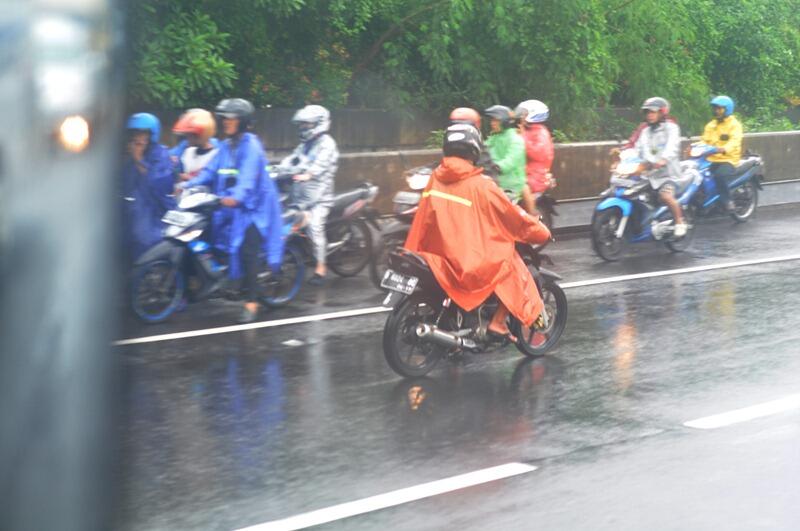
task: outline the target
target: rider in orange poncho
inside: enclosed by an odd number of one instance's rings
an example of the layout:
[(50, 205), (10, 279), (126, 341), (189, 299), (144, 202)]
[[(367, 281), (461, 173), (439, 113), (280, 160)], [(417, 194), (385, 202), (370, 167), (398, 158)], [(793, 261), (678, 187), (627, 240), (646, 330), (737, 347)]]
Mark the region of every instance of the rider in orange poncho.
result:
[(489, 332), (516, 340), (510, 334), (507, 323), (509, 312), (526, 326), (530, 326), (542, 311), (543, 305), (530, 272), (515, 250), (515, 242), (544, 243), (550, 238), (550, 232), (544, 225), (511, 202), (491, 179), (482, 175), (482, 168), (474, 166), (481, 151), (481, 138), (478, 130), (467, 124), (455, 124), (446, 129), (443, 161), (433, 172), (431, 181), (424, 193), (405, 245), (407, 249), (424, 257), (438, 282), (453, 301), (466, 311), (470, 311), (486, 300), (492, 293), (496, 293), (500, 302), (498, 310), (488, 325)]

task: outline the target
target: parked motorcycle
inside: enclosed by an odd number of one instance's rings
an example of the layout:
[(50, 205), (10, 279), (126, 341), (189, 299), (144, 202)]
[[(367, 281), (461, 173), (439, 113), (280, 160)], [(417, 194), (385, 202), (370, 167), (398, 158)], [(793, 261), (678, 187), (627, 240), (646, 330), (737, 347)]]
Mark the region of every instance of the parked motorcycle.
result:
[[(177, 208), (166, 212), (162, 220), (166, 225), (163, 240), (146, 251), (137, 260), (134, 266), (131, 285), (131, 302), (133, 311), (143, 322), (154, 323), (166, 320), (186, 301), (195, 302), (208, 298), (217, 293), (227, 277), (226, 257), (214, 253), (207, 240), (213, 212), (219, 207), (220, 197), (210, 193), (206, 187), (195, 187), (184, 191), (179, 199)], [(280, 275), (273, 275), (266, 264), (266, 260), (262, 260), (263, 268), (258, 277), (262, 293), (262, 302), (271, 307), (278, 307), (289, 303), (297, 294), (302, 283), (305, 268), (302, 255), (297, 247), (287, 243)], [(286, 210), (282, 216), (284, 234), (289, 234), (300, 217), (296, 210)]]
[[(508, 339), (497, 340), (487, 333), (487, 326), (497, 308), (497, 298), (493, 295), (471, 312), (466, 312), (453, 303), (438, 283), (424, 259), (418, 255), (402, 248), (389, 255), (389, 269), (383, 278), (382, 286), (390, 291), (383, 304), (394, 308), (386, 322), (383, 335), (383, 348), (386, 361), (393, 370), (404, 377), (418, 377), (427, 374), (436, 367), (441, 360), (458, 358), (464, 354), (484, 352), (507, 345)], [(528, 357), (539, 357), (551, 349), (558, 341), (566, 326), (567, 312), (567, 298), (557, 282), (562, 277), (540, 266), (544, 263), (553, 263), (541, 251), (543, 247), (517, 243), (517, 250), (531, 272), (544, 303), (543, 317), (544, 325), (527, 327), (511, 316), (509, 326), (513, 335), (517, 337), (516, 348)]]
[[(738, 165), (735, 172), (728, 184), (731, 199), (734, 204), (734, 209), (730, 213), (731, 217), (738, 222), (745, 222), (754, 214), (758, 201), (758, 190), (763, 188), (762, 183), (764, 176), (764, 163), (761, 157), (748, 151)], [(690, 168), (699, 172), (702, 177), (702, 185), (692, 201), (700, 215), (706, 215), (714, 211), (720, 206), (719, 195), (716, 183), (710, 171), (711, 163), (707, 158), (718, 151), (715, 147), (702, 143), (695, 143), (690, 148), (689, 155), (690, 159), (681, 163), (686, 168)]]
[(689, 166), (684, 169), (684, 179), (689, 182), (678, 193), (676, 199), (683, 206), (685, 221), (688, 228), (686, 234), (681, 237), (674, 237), (674, 221), (668, 207), (660, 204), (657, 192), (652, 189), (646, 175), (644, 163), (633, 149), (628, 149), (621, 152), (619, 162), (612, 171), (609, 188), (601, 194), (602, 199), (595, 208), (591, 224), (591, 237), (593, 249), (603, 260), (612, 261), (618, 260), (626, 243), (636, 243), (656, 240), (661, 241), (673, 252), (683, 251), (690, 246), (694, 233), (695, 209), (692, 198), (702, 184), (703, 179), (699, 172)]
[[(326, 221), (327, 257), (327, 266), (336, 274), (343, 277), (354, 276), (363, 270), (372, 259), (372, 237), (368, 223), (377, 228), (377, 213), (371, 206), (380, 189), (376, 186), (366, 182), (355, 188), (335, 196)], [(304, 263), (312, 266), (314, 262), (314, 247), (306, 228), (306, 221), (304, 217), (291, 234), (288, 244), (296, 246), (301, 251)], [(284, 208), (296, 209), (291, 196), (292, 176), (299, 170), (276, 167), (271, 169), (271, 174), (281, 192)]]
[[(380, 289), (384, 275), (389, 266), (388, 262), (389, 254), (399, 247), (403, 245), (406, 239), (423, 191), (429, 182), (431, 174), (439, 162), (429, 165), (412, 168), (404, 173), (404, 178), (407, 184), (407, 189), (397, 192), (393, 199), (393, 212), (392, 219), (380, 228), (380, 238), (370, 269), (370, 276), (374, 285)], [(536, 206), (541, 215), (542, 222), (552, 231), (553, 225), (553, 217), (557, 215), (555, 208), (556, 200), (546, 193), (537, 198)]]

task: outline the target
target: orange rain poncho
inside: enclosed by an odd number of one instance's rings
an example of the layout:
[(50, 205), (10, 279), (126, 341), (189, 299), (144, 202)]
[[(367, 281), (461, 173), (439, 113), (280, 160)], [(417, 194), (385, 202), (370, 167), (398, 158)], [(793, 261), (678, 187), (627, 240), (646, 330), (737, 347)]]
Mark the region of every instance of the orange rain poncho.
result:
[(530, 243), (544, 243), (551, 237), (548, 228), (510, 202), (494, 181), (482, 175), (482, 169), (474, 166), (469, 161), (455, 157), (445, 157), (433, 173), (429, 186), (425, 190), (404, 247), (425, 258), (438, 282), (453, 301), (466, 311), (471, 311), (495, 293), (513, 315), (527, 326), (531, 325), (541, 312), (543, 305), (530, 272), (515, 250), (515, 240)]

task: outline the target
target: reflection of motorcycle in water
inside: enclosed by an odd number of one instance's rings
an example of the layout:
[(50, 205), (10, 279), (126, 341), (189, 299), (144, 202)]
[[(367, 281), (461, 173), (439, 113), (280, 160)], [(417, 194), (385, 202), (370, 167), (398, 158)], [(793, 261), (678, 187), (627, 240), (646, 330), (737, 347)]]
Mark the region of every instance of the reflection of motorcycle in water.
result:
[[(497, 308), (497, 298), (493, 295), (472, 311), (467, 312), (456, 306), (443, 290), (423, 258), (411, 252), (402, 249), (390, 255), (390, 268), (385, 274), (382, 285), (390, 291), (383, 304), (394, 308), (386, 322), (383, 335), (383, 348), (386, 361), (395, 372), (406, 377), (418, 377), (430, 373), (442, 359), (458, 358), (464, 353), (486, 352), (508, 344), (508, 339), (497, 341), (488, 334), (487, 327)], [(566, 325), (567, 313), (567, 298), (557, 282), (560, 276), (541, 267), (542, 262), (550, 260), (540, 252), (543, 247), (517, 243), (517, 251), (531, 273), (544, 304), (541, 320), (528, 327), (513, 317), (509, 317), (509, 328), (516, 338), (515, 347), (526, 356), (538, 357), (550, 350), (558, 341)]]
[(547, 410), (554, 397), (553, 387), (563, 373), (563, 362), (557, 358), (546, 356), (536, 359), (522, 359), (515, 366), (509, 380), (507, 370), (494, 373), (464, 371), (459, 366), (439, 378), (424, 377), (404, 380), (396, 385), (389, 397), (387, 416), (399, 429), (399, 437), (409, 444), (439, 442), (452, 445), (454, 439), (469, 441), (492, 439), (529, 440), (531, 431), (538, 425), (546, 421)]

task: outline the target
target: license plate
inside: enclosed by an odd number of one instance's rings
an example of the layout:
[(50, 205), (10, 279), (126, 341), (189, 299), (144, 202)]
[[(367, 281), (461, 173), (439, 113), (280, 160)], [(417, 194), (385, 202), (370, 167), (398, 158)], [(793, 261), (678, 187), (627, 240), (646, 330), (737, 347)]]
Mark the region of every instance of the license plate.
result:
[(417, 285), (418, 281), (418, 277), (409, 276), (398, 273), (391, 270), (387, 270), (381, 282), (381, 287), (408, 295), (412, 294)]
[(193, 214), (188, 212), (172, 211), (167, 211), (162, 220), (164, 223), (177, 226), (184, 227), (190, 226), (194, 222), (195, 218)]

